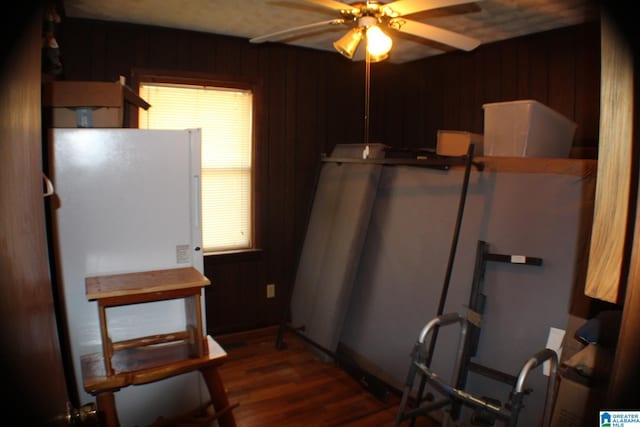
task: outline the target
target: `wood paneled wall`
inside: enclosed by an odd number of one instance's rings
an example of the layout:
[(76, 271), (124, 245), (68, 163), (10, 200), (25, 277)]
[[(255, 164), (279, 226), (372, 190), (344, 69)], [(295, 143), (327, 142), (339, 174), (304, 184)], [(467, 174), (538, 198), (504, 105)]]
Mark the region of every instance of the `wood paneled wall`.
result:
[[(213, 282), (207, 294), (208, 333), (216, 334), (245, 330), (277, 323), (284, 318), (313, 195), (322, 153), (330, 153), (336, 143), (362, 143), (364, 132), (364, 63), (351, 63), (338, 54), (272, 44), (253, 45), (244, 39), (162, 28), (66, 18), (60, 26), (59, 41), (65, 80), (116, 81), (121, 74), (129, 78), (133, 68), (180, 70), (253, 78), (263, 86), (263, 104), (259, 112), (257, 150), (258, 211), (261, 252), (205, 258), (205, 273)], [(536, 99), (561, 112), (579, 124), (573, 145), (593, 148), (597, 145), (599, 106), (599, 25), (593, 23), (482, 46), (473, 52), (456, 52), (401, 65), (383, 63), (371, 65), (370, 141), (400, 148), (435, 147), (437, 129), (466, 130), (483, 133), (483, 103), (519, 99)], [(276, 283), (276, 299), (266, 299), (266, 283)]]
[(597, 146), (600, 90), (599, 86), (600, 66), (599, 33), (597, 22), (485, 45), (471, 52), (455, 52), (406, 64), (391, 72), (373, 70), (371, 101), (373, 105), (372, 119), (374, 139), (396, 146), (419, 147), (435, 147), (437, 129), (463, 130), (483, 134), (483, 104), (520, 99), (535, 99), (558, 111), (578, 124), (574, 141), (576, 147), (592, 148)]

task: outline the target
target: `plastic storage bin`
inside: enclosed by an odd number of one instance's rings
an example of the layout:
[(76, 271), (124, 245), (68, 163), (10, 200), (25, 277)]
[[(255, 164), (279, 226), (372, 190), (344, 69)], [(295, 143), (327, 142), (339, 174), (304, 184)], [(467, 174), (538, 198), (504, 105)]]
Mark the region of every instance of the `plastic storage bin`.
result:
[(503, 102), (484, 104), (484, 156), (531, 157), (565, 158), (569, 157), (575, 131), (577, 125), (566, 117), (543, 104), (534, 100), (516, 100), (518, 101)]

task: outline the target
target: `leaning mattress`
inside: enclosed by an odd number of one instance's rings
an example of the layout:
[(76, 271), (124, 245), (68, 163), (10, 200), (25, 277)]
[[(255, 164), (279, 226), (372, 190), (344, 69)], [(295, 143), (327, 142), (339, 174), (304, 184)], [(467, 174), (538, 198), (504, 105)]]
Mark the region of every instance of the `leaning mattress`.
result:
[(336, 351), (365, 240), (382, 168), (382, 165), (363, 162), (337, 162), (330, 159), (345, 158), (363, 159), (364, 150), (368, 150), (368, 158), (384, 158), (384, 144), (339, 144), (334, 148), (329, 159), (323, 163), (320, 173), (308, 226), (297, 270), (291, 301), (291, 322), (294, 327), (302, 327), (302, 333), (314, 343), (329, 351)]

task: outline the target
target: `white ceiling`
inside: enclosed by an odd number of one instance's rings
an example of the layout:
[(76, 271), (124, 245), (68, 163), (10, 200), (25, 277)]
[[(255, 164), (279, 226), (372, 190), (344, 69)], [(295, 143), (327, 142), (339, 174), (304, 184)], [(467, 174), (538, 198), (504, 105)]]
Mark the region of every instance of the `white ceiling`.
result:
[[(64, 0), (65, 16), (151, 25), (241, 37), (248, 39), (290, 28), (341, 17), (337, 11), (301, 0), (132, 0)], [(529, 34), (578, 24), (594, 19), (597, 15), (597, 9), (591, 0), (485, 0), (476, 2), (407, 15), (409, 19), (436, 26), (478, 39), (483, 44)], [(394, 42), (390, 62), (401, 63), (440, 54), (451, 49), (428, 41), (389, 30)], [(345, 25), (328, 25), (320, 30), (315, 29), (281, 42), (297, 46), (329, 51), (335, 51), (331, 44), (349, 30)], [(341, 3), (357, 3), (352, 0)], [(432, 0), (423, 0), (427, 4)]]

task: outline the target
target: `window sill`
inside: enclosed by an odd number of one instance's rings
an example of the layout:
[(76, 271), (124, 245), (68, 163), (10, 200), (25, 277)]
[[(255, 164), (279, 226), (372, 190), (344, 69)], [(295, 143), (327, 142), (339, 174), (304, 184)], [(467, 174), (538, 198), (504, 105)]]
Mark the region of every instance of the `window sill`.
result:
[(251, 249), (247, 249), (227, 251), (215, 252), (204, 253), (204, 256), (207, 263), (211, 263), (215, 264), (231, 262), (257, 260), (262, 254), (263, 250), (259, 248), (255, 248)]

